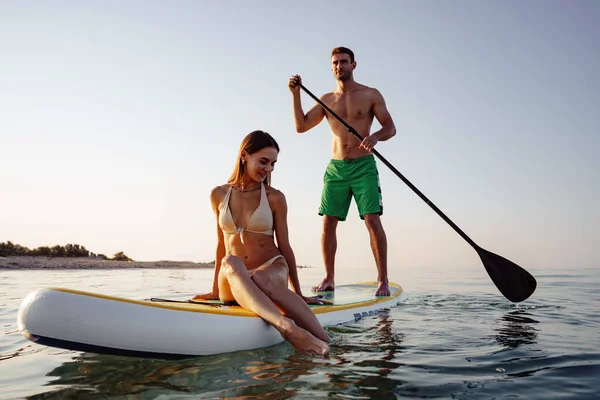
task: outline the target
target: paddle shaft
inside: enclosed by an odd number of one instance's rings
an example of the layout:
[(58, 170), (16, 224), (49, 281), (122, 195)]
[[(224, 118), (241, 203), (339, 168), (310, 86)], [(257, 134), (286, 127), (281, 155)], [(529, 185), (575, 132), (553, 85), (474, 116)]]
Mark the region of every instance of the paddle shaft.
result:
[[(427, 204), (447, 223), (466, 241), (476, 250), (479, 252), (481, 248), (470, 238), (452, 221), (432, 202), (417, 188), (404, 176), (388, 161), (376, 150), (372, 148), (371, 152), (422, 199)], [(348, 124), (332, 110), (304, 86), (300, 83), (300, 87), (311, 97), (318, 103), (330, 114), (340, 122), (351, 133), (360, 141), (364, 139), (353, 127)]]
[(207, 301), (202, 301), (182, 300), (164, 299), (162, 298), (150, 298), (152, 299), (148, 299), (152, 302), (163, 302), (176, 303), (197, 304), (215, 306), (219, 306), (224, 305), (223, 303), (219, 303)]

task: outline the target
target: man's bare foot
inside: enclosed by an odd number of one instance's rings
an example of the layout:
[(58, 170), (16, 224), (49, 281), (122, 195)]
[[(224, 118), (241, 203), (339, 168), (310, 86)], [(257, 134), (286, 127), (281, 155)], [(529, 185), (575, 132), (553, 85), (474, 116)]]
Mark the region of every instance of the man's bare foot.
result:
[(299, 327), (289, 318), (284, 317), (279, 327), (276, 327), (285, 339), (289, 341), (296, 349), (308, 355), (318, 357), (324, 357), (328, 355), (330, 349), (327, 343), (317, 338), (307, 331)]
[(389, 285), (387, 281), (385, 282), (379, 282), (379, 285), (375, 293), (375, 296), (390, 296), (391, 294), (390, 295)]
[(335, 287), (334, 280), (326, 277), (322, 281), (319, 285), (313, 287), (312, 290), (316, 292), (330, 291), (334, 291)]

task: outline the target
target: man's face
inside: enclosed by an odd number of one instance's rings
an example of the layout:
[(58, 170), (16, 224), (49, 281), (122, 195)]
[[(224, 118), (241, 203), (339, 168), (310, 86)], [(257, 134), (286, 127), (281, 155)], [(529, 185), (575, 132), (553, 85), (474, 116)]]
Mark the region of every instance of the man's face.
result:
[(356, 64), (355, 62), (351, 63), (350, 60), (350, 56), (347, 54), (334, 54), (331, 59), (332, 63), (332, 71), (334, 75), (337, 80), (342, 81), (350, 80), (352, 78), (354, 67), (355, 69)]

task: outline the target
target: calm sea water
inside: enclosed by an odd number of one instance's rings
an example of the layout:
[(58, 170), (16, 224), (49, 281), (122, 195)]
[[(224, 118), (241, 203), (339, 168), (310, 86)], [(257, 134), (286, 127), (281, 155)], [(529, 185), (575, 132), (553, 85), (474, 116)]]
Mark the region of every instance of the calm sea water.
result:
[[(330, 358), (322, 360), (300, 355), (287, 343), (259, 350), (203, 357), (182, 361), (166, 361), (98, 355), (44, 347), (27, 341), (17, 330), (16, 317), (20, 302), (31, 289), (47, 286), (59, 286), (139, 299), (154, 296), (185, 296), (209, 288), (213, 270), (100, 270), (0, 271), (0, 320), (2, 328), (0, 347), (0, 399), (303, 399), (333, 398), (342, 399), (454, 398), (485, 399), (591, 399), (600, 397), (600, 297), (597, 292), (600, 280), (597, 270), (571, 269), (548, 271), (530, 270), (538, 279), (538, 289), (531, 299), (517, 306), (503, 298), (481, 268), (456, 270), (393, 271), (391, 277), (408, 291), (408, 299), (387, 314), (328, 329), (333, 341)], [(375, 267), (359, 269), (339, 269), (338, 284), (372, 280)], [(321, 279), (321, 269), (300, 269), (301, 282), (307, 287)]]

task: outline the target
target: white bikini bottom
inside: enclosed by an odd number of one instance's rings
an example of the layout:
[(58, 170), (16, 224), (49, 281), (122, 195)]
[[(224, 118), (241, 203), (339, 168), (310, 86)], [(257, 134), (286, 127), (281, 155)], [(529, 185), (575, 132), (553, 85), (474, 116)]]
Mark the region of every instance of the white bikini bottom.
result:
[(277, 259), (282, 258), (284, 258), (283, 255), (276, 255), (258, 267), (254, 268), (255, 269), (248, 270), (248, 273), (249, 277), (252, 277), (255, 272), (261, 268), (268, 266), (274, 263)]

